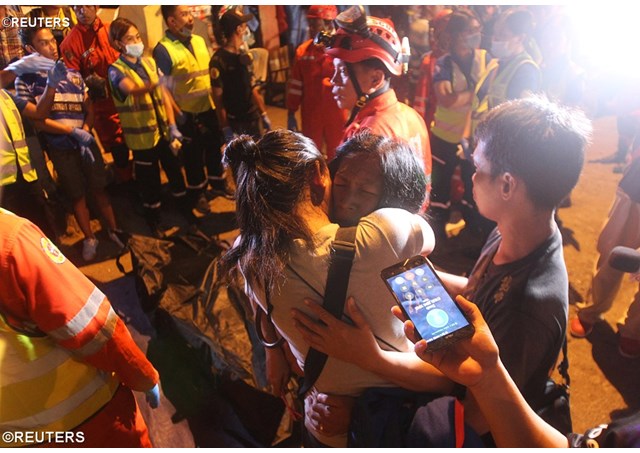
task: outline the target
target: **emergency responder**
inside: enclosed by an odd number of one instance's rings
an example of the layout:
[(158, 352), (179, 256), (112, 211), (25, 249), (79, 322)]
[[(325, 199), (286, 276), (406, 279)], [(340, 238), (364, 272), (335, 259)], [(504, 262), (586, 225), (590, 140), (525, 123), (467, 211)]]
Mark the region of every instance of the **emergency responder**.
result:
[[(78, 270), (34, 224), (5, 210), (0, 209), (0, 304), (0, 428), (4, 432), (0, 445), (10, 447), (32, 444), (43, 446), (122, 447), (151, 447), (147, 429), (131, 390), (146, 392), (149, 405), (157, 408), (160, 400), (159, 375), (132, 339), (124, 323), (115, 312), (105, 295)], [(57, 432), (64, 432), (63, 442), (58, 436), (50, 437)]]
[(333, 86), (332, 92), (339, 107), (352, 111), (342, 140), (347, 139), (362, 129), (369, 129), (372, 133), (403, 140), (409, 144), (423, 163), (426, 175), (430, 180), (431, 168), (431, 152), (427, 129), (423, 119), (415, 110), (398, 101), (394, 91), (390, 86), (391, 75), (400, 76), (403, 72), (403, 67), (408, 61), (409, 55), (403, 50), (399, 39), (393, 27), (388, 21), (373, 17), (366, 17), (361, 6), (353, 6), (336, 17), (336, 23), (339, 28), (334, 36), (325, 36), (326, 53), (333, 58), (334, 72), (331, 82)]
[(164, 20), (168, 28), (166, 33), (153, 50), (153, 56), (162, 74), (172, 78), (172, 93), (175, 100), (174, 108), (177, 109), (177, 121), (184, 136), (182, 150), (187, 182), (187, 194), (190, 205), (202, 213), (209, 213), (209, 206), (204, 194), (208, 181), (213, 191), (224, 194), (225, 186), (221, 157), (222, 138), (211, 94), (211, 83), (209, 73), (210, 54), (203, 38), (197, 35), (193, 35), (194, 19), (188, 6), (180, 5), (163, 5), (161, 9)]
[(481, 38), (481, 27), (477, 18), (465, 10), (460, 10), (452, 14), (445, 29), (447, 35), (448, 53), (437, 60), (433, 77), (433, 88), (437, 101), (437, 105), (431, 130), (431, 140), (433, 163), (433, 182), (430, 209), (430, 224), (434, 230), (437, 240), (446, 239), (445, 227), (449, 218), (451, 182), (455, 170), (459, 162), (458, 148), (463, 138), (468, 138), (470, 126), (470, 115), (476, 83), (484, 73), (490, 58), (485, 49), (479, 49)]
[[(134, 23), (124, 18), (117, 18), (110, 26), (110, 39), (114, 47), (120, 52), (120, 56), (108, 70), (110, 89), (117, 110), (119, 114), (127, 146), (132, 150), (135, 164), (135, 176), (142, 199), (145, 219), (154, 234), (160, 234), (161, 181), (159, 163), (160, 161), (170, 183), (172, 194), (179, 209), (188, 207), (185, 202), (186, 189), (180, 163), (177, 155), (181, 146), (182, 135), (176, 126), (171, 96), (165, 86), (160, 84), (154, 59), (143, 57), (144, 47), (138, 29)], [(190, 221), (193, 214), (188, 208), (184, 213)]]
[(46, 88), (38, 101), (37, 106), (23, 99), (16, 97), (4, 89), (0, 89), (0, 205), (24, 216), (36, 224), (54, 238), (55, 230), (53, 216), (47, 209), (46, 196), (35, 170), (32, 165), (29, 151), (27, 144), (21, 115), (32, 120), (44, 120), (48, 115), (54, 101), (54, 97), (58, 84), (66, 78), (66, 69), (62, 61), (54, 64), (48, 72), (47, 77)]
[(261, 121), (265, 131), (271, 130), (271, 122), (266, 111), (266, 107), (253, 73), (253, 61), (252, 56), (248, 49), (246, 40), (250, 37), (250, 30), (247, 23), (255, 17), (250, 13), (244, 14), (242, 6), (223, 6), (218, 13), (218, 20), (214, 28), (218, 28), (222, 35), (223, 46), (216, 50), (209, 64), (214, 100), (219, 121), (225, 141), (231, 140), (235, 134), (244, 134), (253, 135), (256, 139), (261, 135), (260, 125)]
[(129, 150), (124, 141), (121, 125), (111, 96), (108, 90), (107, 77), (107, 69), (118, 57), (118, 52), (110, 46), (108, 36), (108, 28), (97, 15), (97, 6), (87, 6), (77, 5), (73, 7), (78, 20), (77, 24), (72, 29), (60, 46), (60, 52), (68, 68), (79, 71), (86, 83), (93, 106), (95, 117), (94, 127), (105, 152), (110, 152), (113, 158), (116, 182), (124, 183), (132, 179), (132, 165), (129, 159)]
[(311, 5), (307, 12), (310, 39), (301, 44), (297, 49), (291, 75), (287, 85), (286, 104), (288, 111), (288, 119), (287, 126), (290, 130), (298, 131), (298, 126), (295, 115), (296, 111), (301, 107), (302, 133), (314, 141), (319, 150), (324, 151), (328, 161), (335, 157), (335, 151), (342, 140), (344, 126), (346, 119), (346, 112), (337, 106), (332, 96), (330, 79), (333, 71), (332, 59), (325, 54), (322, 46), (314, 43), (314, 39), (320, 31), (334, 34), (333, 21), (337, 15), (337, 7), (332, 5)]

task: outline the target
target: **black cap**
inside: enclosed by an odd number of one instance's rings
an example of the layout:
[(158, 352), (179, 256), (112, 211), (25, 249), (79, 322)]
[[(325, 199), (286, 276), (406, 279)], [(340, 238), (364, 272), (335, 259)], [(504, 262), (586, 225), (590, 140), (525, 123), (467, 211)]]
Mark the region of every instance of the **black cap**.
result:
[(244, 14), (242, 6), (236, 5), (226, 5), (221, 8), (219, 14), (219, 18), (221, 26), (226, 30), (230, 30), (253, 19), (254, 15), (250, 13), (248, 14)]

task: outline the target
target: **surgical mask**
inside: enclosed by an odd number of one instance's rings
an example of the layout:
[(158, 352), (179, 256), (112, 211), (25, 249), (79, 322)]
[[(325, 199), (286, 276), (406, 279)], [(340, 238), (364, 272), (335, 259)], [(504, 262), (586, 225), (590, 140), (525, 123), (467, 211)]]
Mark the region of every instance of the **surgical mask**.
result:
[(466, 39), (466, 44), (468, 48), (472, 49), (476, 49), (480, 47), (482, 37), (480, 33), (474, 33), (476, 34), (469, 35)]
[(509, 41), (492, 41), (491, 50), (491, 54), (496, 58), (501, 59), (508, 58), (511, 54), (509, 46)]
[(192, 34), (192, 30), (186, 26), (179, 30), (179, 33), (185, 38), (190, 38)]
[(141, 43), (131, 44), (127, 44), (125, 47), (126, 50), (126, 54), (132, 57), (139, 58), (142, 56), (144, 49), (144, 43), (140, 42)]

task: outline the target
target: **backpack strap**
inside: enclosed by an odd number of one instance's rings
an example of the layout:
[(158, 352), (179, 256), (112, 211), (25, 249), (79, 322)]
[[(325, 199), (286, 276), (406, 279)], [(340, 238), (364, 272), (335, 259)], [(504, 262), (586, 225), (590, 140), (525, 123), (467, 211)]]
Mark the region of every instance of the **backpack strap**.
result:
[[(355, 238), (357, 226), (338, 229), (335, 239), (332, 243), (326, 287), (323, 302), (323, 308), (340, 320), (344, 309), (350, 273), (355, 253)], [(304, 380), (299, 390), (299, 394), (302, 398), (306, 393), (316, 382), (327, 360), (327, 355), (314, 349), (310, 348), (305, 360), (304, 371)]]

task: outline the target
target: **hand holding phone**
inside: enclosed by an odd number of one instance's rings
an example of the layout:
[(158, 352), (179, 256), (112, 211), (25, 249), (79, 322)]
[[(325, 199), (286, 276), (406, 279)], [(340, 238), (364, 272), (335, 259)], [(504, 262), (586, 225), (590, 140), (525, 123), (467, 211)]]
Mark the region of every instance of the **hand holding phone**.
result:
[(422, 339), (426, 340), (430, 351), (438, 350), (451, 344), (460, 339), (469, 337), (473, 334), (474, 328), (458, 305), (447, 292), (432, 266), (423, 256), (416, 256), (383, 270), (381, 276), (407, 318), (413, 322), (416, 332)]

